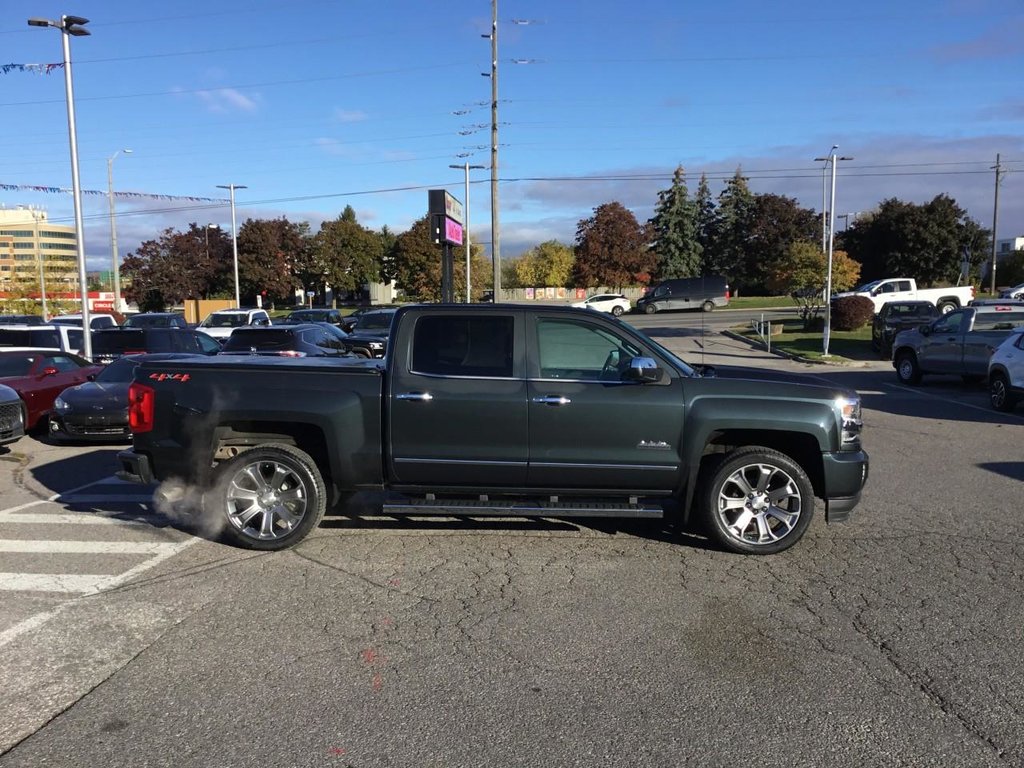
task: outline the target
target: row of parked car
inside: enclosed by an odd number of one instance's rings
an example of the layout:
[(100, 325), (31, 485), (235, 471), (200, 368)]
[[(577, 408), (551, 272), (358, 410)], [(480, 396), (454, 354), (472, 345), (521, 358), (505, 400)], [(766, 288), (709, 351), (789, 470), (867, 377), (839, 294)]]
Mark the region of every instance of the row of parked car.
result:
[(127, 389), (135, 368), (142, 360), (194, 355), (331, 356), (384, 357), (394, 309), (367, 309), (342, 317), (338, 310), (303, 309), (273, 324), (265, 310), (223, 310), (212, 313), (194, 329), (180, 315), (172, 313), (148, 313), (131, 316), (122, 327), (106, 321), (103, 315), (95, 316), (91, 334), (92, 360), (80, 356), (83, 338), (80, 315), (77, 328), (67, 317), (48, 324), (8, 324), (0, 321), (0, 445), (13, 442), (29, 431), (47, 431), (56, 439), (128, 438)]

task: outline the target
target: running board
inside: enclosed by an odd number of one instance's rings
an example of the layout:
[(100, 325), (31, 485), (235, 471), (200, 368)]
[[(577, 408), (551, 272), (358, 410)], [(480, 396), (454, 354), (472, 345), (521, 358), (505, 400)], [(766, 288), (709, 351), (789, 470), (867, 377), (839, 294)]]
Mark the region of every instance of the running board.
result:
[(457, 516), (478, 517), (489, 516), (512, 517), (581, 517), (636, 518), (659, 519), (664, 516), (664, 509), (659, 505), (642, 503), (632, 498), (626, 503), (559, 500), (556, 496), (548, 500), (491, 500), (486, 497), (479, 499), (437, 499), (428, 497), (424, 499), (385, 500), (382, 506), (383, 514)]

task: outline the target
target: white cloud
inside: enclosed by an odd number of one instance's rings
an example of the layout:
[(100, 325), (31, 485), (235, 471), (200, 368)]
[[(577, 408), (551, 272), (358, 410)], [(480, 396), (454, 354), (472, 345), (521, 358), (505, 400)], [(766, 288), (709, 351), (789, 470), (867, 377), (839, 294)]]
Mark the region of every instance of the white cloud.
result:
[(347, 110), (339, 108), (334, 109), (334, 119), (339, 122), (346, 123), (362, 122), (368, 119), (368, 115), (364, 111), (358, 110)]
[(258, 93), (253, 97), (248, 96), (233, 88), (218, 88), (207, 90), (198, 91), (197, 96), (211, 112), (218, 114), (225, 114), (238, 111), (247, 112), (253, 112), (257, 110), (262, 100)]

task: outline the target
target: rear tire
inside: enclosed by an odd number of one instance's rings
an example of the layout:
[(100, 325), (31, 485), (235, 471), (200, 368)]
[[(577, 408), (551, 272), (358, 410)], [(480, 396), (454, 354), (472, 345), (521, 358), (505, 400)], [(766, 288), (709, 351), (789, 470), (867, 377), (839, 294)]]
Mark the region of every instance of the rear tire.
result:
[(616, 305), (610, 310), (614, 317), (618, 317), (622, 315), (624, 311), (621, 306)]
[(708, 300), (703, 303), (701, 308), (703, 312), (710, 312), (715, 309), (715, 305), (712, 301)]
[(957, 303), (950, 301), (943, 301), (938, 304), (938, 309), (940, 314), (944, 315), (949, 313), (959, 308)]
[(778, 553), (796, 544), (808, 528), (814, 512), (814, 498), (812, 484), (804, 471), (792, 458), (766, 447), (750, 446), (735, 450), (716, 465), (709, 465), (709, 474), (700, 497), (705, 525), (709, 532), (723, 548), (736, 553), (765, 555)]
[(295, 545), (319, 525), (325, 512), (327, 495), (324, 481), (312, 458), (304, 452), (287, 444), (262, 445), (246, 451), (216, 467), (214, 487), (204, 495), (204, 511), (217, 517), (224, 525), (223, 534), (230, 542), (245, 548), (264, 551), (281, 550)]
[(1017, 397), (1010, 392), (1010, 385), (1006, 375), (1001, 372), (994, 372), (990, 380), (989, 389), (990, 403), (995, 410), (1002, 412), (1009, 412), (1013, 410), (1017, 403)]

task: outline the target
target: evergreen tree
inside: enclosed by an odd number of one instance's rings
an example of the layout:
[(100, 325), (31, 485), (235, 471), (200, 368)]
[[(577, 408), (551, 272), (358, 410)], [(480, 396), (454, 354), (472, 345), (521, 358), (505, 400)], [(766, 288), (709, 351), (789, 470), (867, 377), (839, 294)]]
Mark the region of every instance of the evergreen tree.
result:
[(750, 234), (755, 208), (754, 197), (749, 188), (747, 178), (743, 176), (741, 170), (738, 168), (719, 196), (712, 257), (708, 261), (709, 272), (725, 275), (732, 285), (746, 289), (752, 282), (746, 273), (746, 259), (750, 242)]
[(715, 246), (714, 241), (716, 218), (715, 206), (706, 174), (702, 174), (694, 200), (697, 241), (701, 248), (701, 255), (700, 274), (710, 274), (713, 270), (709, 269), (709, 262), (712, 257), (712, 251)]
[(703, 248), (699, 241), (698, 232), (697, 209), (695, 201), (690, 200), (682, 166), (678, 166), (675, 170), (671, 187), (658, 193), (658, 200), (653, 217), (649, 222), (653, 250), (657, 258), (656, 276), (661, 279), (669, 279), (699, 275)]

